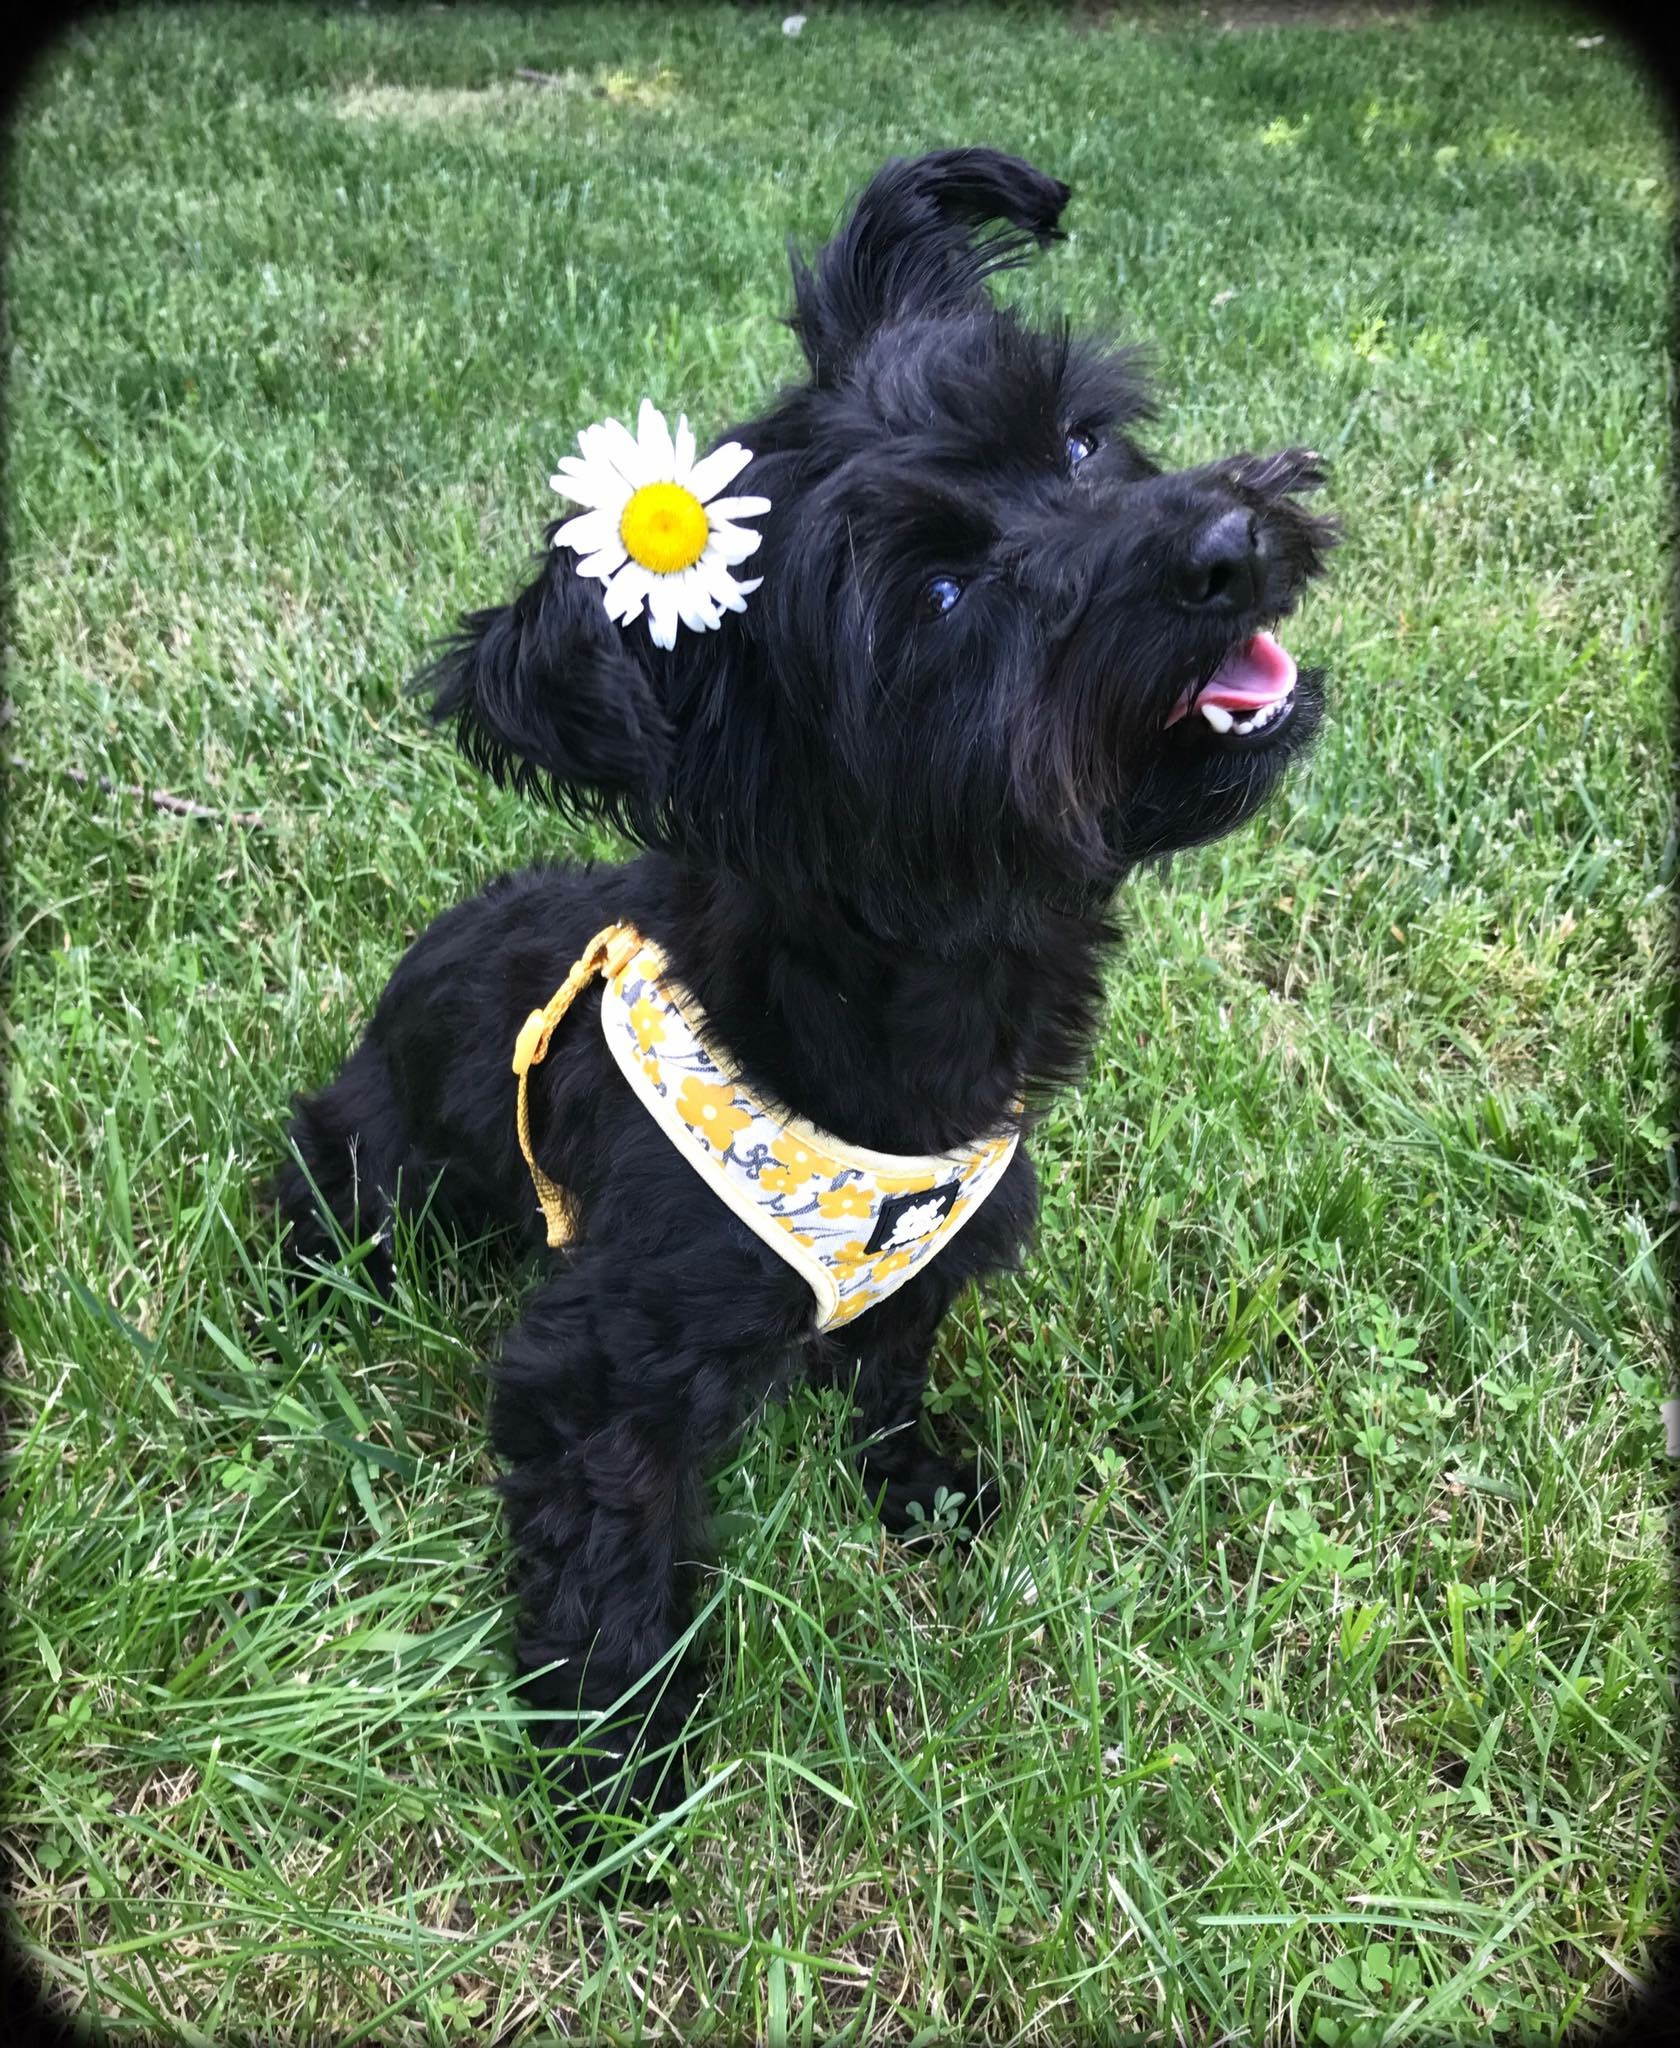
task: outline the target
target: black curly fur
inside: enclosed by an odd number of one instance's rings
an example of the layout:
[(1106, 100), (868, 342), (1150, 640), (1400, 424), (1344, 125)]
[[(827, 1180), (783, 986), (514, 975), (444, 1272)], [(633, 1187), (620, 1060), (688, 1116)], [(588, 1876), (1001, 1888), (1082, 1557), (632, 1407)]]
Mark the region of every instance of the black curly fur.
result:
[[(1293, 718), (1263, 747), (1222, 745), (1197, 716), (1167, 724), (1180, 693), (1210, 677), (1233, 642), (1289, 608), (1334, 536), (1295, 499), (1320, 480), (1316, 459), (1298, 451), (1163, 474), (1127, 432), (1148, 410), (1132, 355), (1032, 330), (990, 303), (983, 277), (1055, 237), (1066, 188), (1018, 160), (977, 148), (886, 166), (812, 267), (795, 262), (796, 330), (812, 374), (733, 434), (756, 458), (744, 487), (772, 500), (747, 613), (661, 653), (641, 623), (620, 631), (562, 550), (509, 606), (473, 614), (421, 682), (469, 757), (501, 780), (620, 825), (646, 849), (622, 868), (542, 867), (503, 877), (435, 922), (401, 960), (362, 1042), (332, 1086), (297, 1103), (281, 1199), (297, 1267), (333, 1256), (309, 1182), (352, 1238), (382, 1234), (397, 1193), (476, 1234), (498, 1220), (541, 1242), (541, 1223), (515, 1137), (510, 1051), (520, 1023), (555, 990), (594, 931), (626, 918), (664, 946), (728, 1050), (763, 1091), (859, 1145), (930, 1152), (973, 1138), (1078, 1074), (1096, 1025), (1112, 893), (1137, 861), (1226, 832), (1254, 813), (1318, 724), (1320, 683), (1304, 673)], [(977, 1473), (926, 1448), (917, 1427), (928, 1354), (943, 1312), (965, 1282), (1018, 1260), (1033, 1229), (1036, 1188), (1025, 1145), (976, 1218), (909, 1284), (836, 1335), (815, 1334), (810, 1289), (709, 1194), (627, 1090), (600, 1038), (596, 994), (582, 999), (532, 1080), (538, 1156), (581, 1203), (582, 1233), (551, 1265), (495, 1357), (491, 1416), (524, 1613), (517, 1646), (559, 1785), (586, 1802), (660, 1795), (658, 1749), (678, 1738), (697, 1696), (696, 1658), (668, 1661), (688, 1624), (704, 1546), (704, 1475), (760, 1403), (793, 1376), (856, 1388), (864, 1478), (895, 1529), (945, 1486), (987, 1504)], [(1254, 570), (1236, 603), (1186, 569), (1215, 520), (1249, 513)], [(927, 600), (936, 576), (963, 586), (943, 616)], [(1094, 448), (1071, 467), (1070, 431)]]

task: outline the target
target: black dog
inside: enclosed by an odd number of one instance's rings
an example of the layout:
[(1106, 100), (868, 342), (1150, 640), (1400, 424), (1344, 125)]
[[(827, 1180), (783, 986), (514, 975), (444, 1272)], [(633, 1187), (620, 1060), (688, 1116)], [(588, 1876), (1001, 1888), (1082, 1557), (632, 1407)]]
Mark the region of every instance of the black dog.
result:
[[(742, 615), (657, 648), (644, 621), (620, 627), (564, 548), (509, 607), (477, 613), (423, 681), (469, 757), (500, 780), (615, 822), (646, 850), (623, 868), (543, 867), (503, 877), (435, 922), (402, 959), (361, 1044), (332, 1086), (297, 1105), (281, 1199), (295, 1264), (333, 1258), (339, 1237), (381, 1238), (398, 1195), (476, 1234), (497, 1219), (544, 1238), (516, 1127), (510, 1048), (601, 926), (626, 919), (661, 945), (716, 1041), (763, 1093), (859, 1147), (931, 1154), (1033, 1119), (1034, 1105), (1078, 1072), (1097, 1022), (1111, 896), (1137, 862), (1222, 835), (1252, 816), (1317, 727), (1322, 692), (1263, 629), (1289, 611), (1334, 534), (1294, 500), (1322, 480), (1315, 456), (1299, 451), (1164, 474), (1129, 436), (1147, 406), (1128, 355), (1031, 330), (992, 304), (983, 279), (1055, 239), (1068, 188), (1018, 159), (970, 148), (886, 165), (811, 267), (794, 260), (795, 328), (811, 375), (734, 435), (755, 457), (745, 488), (768, 496), (757, 591)], [(530, 1077), (535, 1154), (576, 1201), (579, 1224), (498, 1350), (491, 1412), (525, 1615), (517, 1649), (564, 1790), (656, 1795), (656, 1764), (621, 1754), (678, 1737), (697, 1695), (692, 1653), (643, 1686), (685, 1630), (704, 1545), (705, 1473), (760, 1401), (794, 1377), (855, 1387), (863, 1477), (894, 1529), (945, 1488), (976, 1500), (977, 1476), (924, 1448), (916, 1428), (929, 1353), (941, 1316), (967, 1281), (1019, 1259), (1035, 1221), (1035, 1178), (1024, 1147), (969, 1223), (895, 1293), (836, 1332), (817, 1333), (811, 1287), (703, 1184), (630, 1090), (605, 1048), (591, 989)]]

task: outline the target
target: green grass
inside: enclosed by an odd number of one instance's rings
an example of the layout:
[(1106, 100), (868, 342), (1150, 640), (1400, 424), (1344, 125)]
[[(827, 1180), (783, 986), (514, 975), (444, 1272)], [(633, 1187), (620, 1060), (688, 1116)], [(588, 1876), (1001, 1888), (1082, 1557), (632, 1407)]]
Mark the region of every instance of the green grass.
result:
[[(1675, 838), (1665, 765), (1668, 163), (1658, 111), (1615, 43), (1580, 50), (1581, 17), (1477, 9), (1334, 30), (968, 7), (870, 14), (818, 4), (796, 43), (773, 8), (136, 12), (62, 42), (23, 107), (9, 183), (9, 1115), (11, 1471), (4, 1816), (14, 1927), (57, 1997), (123, 2038), (423, 2042), (537, 2033), (731, 2040), (1552, 2041), (1624, 2000), (1674, 1902), (1665, 1857), (1664, 1281), (1677, 1215), (1664, 997)], [(458, 766), (400, 689), (449, 615), (507, 592), (553, 503), (543, 479), (580, 424), (650, 394), (714, 429), (792, 372), (782, 241), (813, 242), (884, 154), (974, 138), (1024, 150), (1075, 183), (1069, 244), (1009, 291), (1156, 344), (1174, 457), (1303, 439), (1331, 453), (1348, 543), (1291, 637), (1335, 675), (1334, 717), (1317, 758), (1257, 830), (1129, 886), (1109, 1020), (1090, 1077), (1043, 1134), (1043, 1241), (1026, 1274), (956, 1314), (934, 1369), (940, 1429), (987, 1446), (1009, 1477), (1003, 1521), (972, 1549), (888, 1545), (849, 1474), (838, 1405), (800, 1397), (723, 1473), (696, 1801), (671, 1827), (614, 1853), (669, 1877), (669, 1906), (605, 1912), (519, 1780), (479, 1354), (515, 1302), (519, 1276), (406, 1248), (397, 1310), (314, 1325), (263, 1311), (274, 1245), (257, 1207), (288, 1091), (329, 1075), (410, 933), (493, 871), (571, 842)], [(263, 815), (263, 827), (181, 817), (68, 778), (69, 768)]]

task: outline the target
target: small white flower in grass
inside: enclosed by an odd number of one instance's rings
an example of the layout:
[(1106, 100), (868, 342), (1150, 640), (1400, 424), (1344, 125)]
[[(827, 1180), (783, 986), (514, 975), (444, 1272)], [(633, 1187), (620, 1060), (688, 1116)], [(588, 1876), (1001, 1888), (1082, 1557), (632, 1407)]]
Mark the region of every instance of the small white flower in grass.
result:
[(578, 436), (580, 456), (563, 458), (550, 482), (555, 491), (588, 509), (558, 528), (553, 543), (576, 551), (578, 574), (603, 582), (606, 610), (616, 623), (627, 626), (647, 610), (651, 637), (661, 648), (672, 648), (679, 622), (695, 631), (715, 629), (725, 610), (740, 612), (761, 579), (738, 581), (730, 572), (760, 547), (761, 534), (736, 522), (767, 513), (771, 501), (757, 496), (718, 497), (753, 459), (750, 451), (730, 441), (696, 462), (695, 440), (686, 418), (680, 415), (674, 440), (659, 409), (643, 400), (635, 437), (614, 418), (586, 428)]

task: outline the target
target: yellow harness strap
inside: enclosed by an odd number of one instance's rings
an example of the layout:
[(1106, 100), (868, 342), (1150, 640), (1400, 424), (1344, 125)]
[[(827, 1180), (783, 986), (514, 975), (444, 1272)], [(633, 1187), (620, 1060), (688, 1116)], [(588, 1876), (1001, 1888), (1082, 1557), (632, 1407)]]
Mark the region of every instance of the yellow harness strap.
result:
[(999, 1130), (945, 1153), (913, 1156), (875, 1152), (823, 1131), (751, 1087), (725, 1051), (711, 1044), (704, 1016), (672, 973), (662, 949), (626, 923), (599, 931), (546, 1007), (532, 1012), (518, 1035), (512, 1065), (518, 1079), (517, 1136), (546, 1224), (550, 1249), (570, 1243), (579, 1221), (568, 1193), (545, 1174), (532, 1153), (527, 1092), (529, 1069), (544, 1058), (555, 1027), (596, 974), (604, 975), (599, 1024), (612, 1061), (662, 1134), (743, 1225), (807, 1281), (815, 1297), (816, 1329), (827, 1330), (860, 1315), (904, 1285), (969, 1221), (1007, 1171), (1019, 1142), (1020, 1104)]
[(616, 972), (633, 954), (642, 941), (634, 927), (618, 922), (597, 932), (556, 993), (542, 1009), (532, 1011), (517, 1036), (511, 1067), (518, 1079), (517, 1130), (519, 1143), (547, 1225), (548, 1248), (557, 1249), (569, 1242), (576, 1226), (570, 1196), (541, 1169), (534, 1156), (530, 1134), (528, 1096), (528, 1071), (545, 1058), (552, 1034), (579, 994), (597, 974)]

